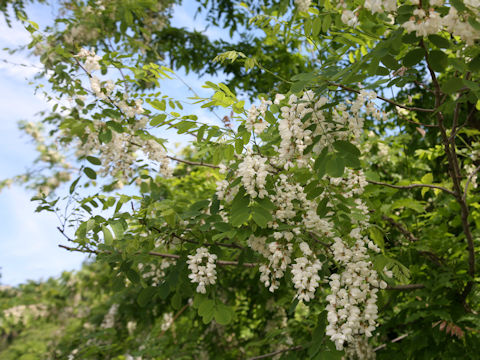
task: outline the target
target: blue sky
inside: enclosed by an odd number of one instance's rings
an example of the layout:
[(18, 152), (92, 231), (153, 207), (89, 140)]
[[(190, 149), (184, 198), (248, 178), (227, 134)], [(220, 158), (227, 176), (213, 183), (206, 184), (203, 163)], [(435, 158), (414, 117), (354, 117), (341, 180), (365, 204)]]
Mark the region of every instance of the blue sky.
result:
[[(36, 205), (29, 201), (33, 194), (17, 186), (13, 186), (0, 192), (0, 225), (2, 230), (0, 234), (0, 284), (15, 285), (30, 280), (39, 280), (58, 275), (65, 270), (78, 269), (85, 258), (83, 254), (66, 252), (56, 246), (65, 241), (56, 229), (59, 224), (54, 214), (46, 213), (34, 213)], [(34, 94), (34, 86), (28, 84), (29, 80), (36, 72), (40, 65), (35, 58), (29, 58), (22, 54), (11, 55), (1, 50), (0, 60), (0, 180), (24, 172), (29, 166), (35, 157), (34, 147), (17, 128), (17, 121), (35, 119), (35, 113), (50, 107), (42, 97)], [(197, 8), (196, 1), (184, 1), (182, 5), (174, 8), (173, 25), (191, 29), (204, 30), (207, 26), (201, 15), (194, 19), (192, 10)], [(0, 48), (13, 47), (27, 43), (29, 33), (16, 22), (10, 29), (0, 15)], [(27, 8), (30, 19), (40, 24), (41, 27), (52, 21), (52, 7), (35, 5)], [(200, 79), (194, 74), (187, 75), (180, 70), (179, 75), (202, 96), (208, 96), (209, 92), (200, 87), (207, 80), (217, 82), (223, 79), (216, 77), (204, 77)], [(180, 100), (192, 95), (179, 80), (168, 81), (162, 88), (169, 90), (167, 94)], [(187, 106), (185, 110), (196, 114), (202, 122), (216, 122), (213, 114), (196, 106)], [(220, 28), (209, 27), (205, 33), (212, 38), (228, 37), (227, 33)], [(173, 143), (177, 142), (184, 143), (183, 139), (170, 133), (170, 150), (175, 150)], [(14, 65), (25, 64), (29, 66)]]

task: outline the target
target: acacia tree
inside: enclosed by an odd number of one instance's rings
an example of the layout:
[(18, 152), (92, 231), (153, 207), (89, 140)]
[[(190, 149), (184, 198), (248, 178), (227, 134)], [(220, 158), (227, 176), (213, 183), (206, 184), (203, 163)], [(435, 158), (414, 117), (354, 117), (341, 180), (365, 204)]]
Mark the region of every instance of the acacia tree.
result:
[[(302, 65), (288, 72), (288, 63), (270, 70), (257, 56), (232, 49), (209, 60), (226, 68), (235, 63), (244, 78), (255, 77), (249, 84), (262, 84), (264, 75), (273, 88), (240, 89), (259, 97), (247, 110), (233, 85), (206, 83), (213, 96), (193, 99), (199, 106), (222, 111), (223, 121), (217, 125), (202, 124), (194, 114), (184, 114), (181, 100), (159, 92), (155, 87), (173, 74), (157, 48), (149, 23), (155, 17), (150, 8), (117, 8), (117, 3), (75, 4), (71, 25), (80, 12), (101, 25), (102, 31), (86, 38), (98, 25), (84, 25), (82, 36), (73, 36), (72, 26), (41, 33), (31, 21), (32, 44), (45, 64), (53, 98), (71, 98), (71, 105), (58, 104), (42, 121), (49, 134), (43, 137), (40, 125), (29, 123), (23, 126), (38, 144), (40, 160), (50, 165), (48, 171), (17, 178), (38, 189), (39, 210), (58, 211), (68, 205), (60, 230), (70, 243), (64, 249), (95, 254), (98, 262), (108, 264), (112, 296), (106, 316), (85, 316), (92, 342), (70, 334), (60, 349), (73, 358), (113, 358), (127, 353), (148, 358), (261, 358), (278, 355), (287, 358), (475, 358), (479, 348), (479, 309), (475, 252), (478, 247), (478, 198), (476, 175), (479, 169), (478, 114), (480, 51), (479, 1), (344, 1), (337, 4), (326, 0), (313, 3), (309, 1), (281, 2), (252, 15), (250, 23), (265, 33), (264, 44), (283, 44), (280, 53)], [(160, 130), (168, 128), (191, 137), (191, 147), (180, 158), (168, 153)], [(61, 182), (70, 182), (67, 198), (52, 192)], [(133, 331), (126, 324), (136, 321)]]

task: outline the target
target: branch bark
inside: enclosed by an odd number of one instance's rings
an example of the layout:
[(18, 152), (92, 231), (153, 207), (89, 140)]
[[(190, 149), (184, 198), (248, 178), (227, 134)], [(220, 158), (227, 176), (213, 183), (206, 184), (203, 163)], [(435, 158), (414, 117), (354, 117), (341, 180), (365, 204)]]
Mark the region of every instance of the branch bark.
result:
[[(100, 251), (88, 249), (82, 249), (70, 247), (60, 244), (58, 246), (65, 249), (69, 251), (73, 251), (85, 253), (90, 253), (98, 255), (101, 254), (111, 254), (111, 251)], [(255, 263), (241, 263), (237, 261), (219, 260), (215, 263), (220, 266), (233, 266), (254, 267), (258, 265)], [(150, 251), (145, 254), (165, 258), (179, 259), (181, 255), (172, 254), (168, 254)], [(143, 254), (138, 252), (135, 254)]]
[(275, 356), (275, 355), (290, 351), (294, 351), (301, 350), (304, 348), (300, 345), (298, 346), (293, 347), (286, 349), (278, 350), (273, 352), (257, 356), (249, 358), (248, 360), (255, 360), (262, 359)]
[(172, 156), (168, 156), (166, 157), (172, 160), (190, 165), (197, 166), (202, 166), (216, 169), (220, 167), (219, 166), (207, 163), (190, 161), (178, 158)]
[(405, 285), (401, 285), (387, 286), (386, 290), (395, 290), (404, 291), (421, 289), (425, 288), (425, 285), (423, 284), (403, 284)]
[(449, 194), (454, 196), (457, 195), (453, 191), (441, 186), (429, 184), (418, 184), (400, 185), (396, 185), (380, 182), (369, 180), (366, 181), (369, 183), (384, 186), (399, 189), (409, 189), (421, 187), (424, 187), (436, 189), (443, 191)]
[[(469, 211), (464, 192), (461, 187), (461, 181), (462, 177), (460, 171), (459, 163), (455, 148), (455, 137), (448, 137), (444, 121), (444, 116), (441, 111), (437, 111), (436, 115), (448, 162), (448, 168), (449, 174), (453, 182), (453, 191), (456, 199), (460, 206), (462, 227), (467, 241), (468, 259), (468, 273), (470, 278), (461, 294), (461, 300), (466, 308), (466, 299), (468, 295), (472, 290), (474, 285), (475, 267), (475, 253), (473, 237), (468, 219)], [(424, 49), (426, 62), (432, 81), (434, 87), (435, 101), (435, 109), (438, 110), (442, 103), (442, 92), (437, 78), (434, 71), (431, 66), (428, 51), (422, 39), (419, 44)], [(459, 107), (456, 107), (454, 113), (453, 124), (458, 125)], [(452, 131), (453, 135), (456, 132)]]
[[(410, 107), (396, 102), (387, 98), (377, 95), (376, 97), (381, 100), (404, 109), (411, 111), (428, 112), (432, 113), (436, 110), (434, 109), (430, 109), (415, 107)], [(351, 92), (360, 93), (360, 91), (356, 89), (340, 84), (336, 83), (329, 83), (329, 85), (336, 86), (341, 88), (344, 90)]]

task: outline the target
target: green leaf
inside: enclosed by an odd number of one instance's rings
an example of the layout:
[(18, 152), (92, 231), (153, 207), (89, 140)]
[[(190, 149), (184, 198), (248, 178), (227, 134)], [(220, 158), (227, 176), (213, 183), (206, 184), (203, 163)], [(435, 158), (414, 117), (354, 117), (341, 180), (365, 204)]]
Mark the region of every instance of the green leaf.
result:
[(372, 227), (369, 228), (370, 236), (370, 237), (373, 241), (380, 249), (384, 250), (384, 240), (383, 233), (377, 228), (372, 226)]
[(239, 192), (232, 202), (231, 215), (232, 226), (239, 226), (248, 220), (250, 214), (250, 210), (248, 207), (250, 200), (249, 196), (244, 196)]
[(360, 156), (361, 154), (360, 150), (353, 144), (347, 141), (340, 140), (334, 142), (333, 145), (336, 150), (340, 152), (344, 152), (349, 153), (356, 156)]
[(210, 312), (211, 310), (213, 313), (215, 305), (215, 304), (213, 300), (209, 299), (204, 299), (200, 304), (198, 308), (198, 313), (200, 316), (204, 316)]
[(101, 165), (101, 160), (96, 157), (91, 156), (87, 156), (86, 158), (91, 164), (96, 165)]
[(271, 124), (275, 124), (276, 122), (276, 120), (272, 113), (270, 111), (266, 111), (265, 116), (265, 120), (269, 123)]
[(262, 207), (258, 206), (254, 206), (252, 209), (252, 217), (254, 221), (259, 227), (264, 228), (266, 227), (268, 222), (272, 220), (272, 214), (266, 209)]
[(449, 41), (445, 38), (439, 35), (433, 34), (431, 35), (429, 35), (428, 38), (433, 44), (439, 48), (444, 48), (446, 49), (450, 47), (451, 46), (450, 41)]
[(192, 128), (196, 126), (196, 123), (191, 121), (182, 121), (178, 123), (174, 126), (176, 127), (178, 131), (177, 132), (178, 134), (182, 134), (186, 132)]
[(241, 154), (243, 151), (243, 147), (244, 143), (242, 139), (241, 138), (237, 138), (235, 141), (235, 150), (237, 154)]
[(170, 292), (170, 288), (167, 282), (164, 282), (158, 286), (158, 295), (159, 295), (161, 299), (165, 300), (168, 296)]
[(118, 133), (123, 133), (123, 126), (119, 123), (115, 121), (107, 121), (106, 124), (108, 127), (112, 129)]
[(448, 64), (448, 58), (446, 54), (443, 51), (439, 50), (432, 50), (429, 54), (429, 59), (430, 65), (433, 70), (437, 72), (441, 72), (444, 71)]
[(297, 81), (292, 84), (290, 90), (293, 93), (297, 93), (301, 92), (308, 83), (309, 82), (303, 81)]
[(321, 29), (322, 25), (321, 18), (319, 17), (317, 17), (313, 22), (312, 30), (311, 35), (312, 33), (312, 36), (316, 37), (319, 33)]
[(459, 12), (463, 12), (463, 11), (467, 10), (467, 8), (461, 0), (450, 0), (450, 2)]
[(420, 48), (416, 48), (407, 53), (404, 58), (403, 61), (404, 66), (409, 67), (411, 67), (417, 64), (424, 58), (425, 54), (424, 49)]
[(458, 91), (464, 87), (464, 85), (462, 79), (458, 78), (450, 78), (443, 84), (442, 88), (441, 88), (444, 93), (448, 94), (452, 94)]
[(84, 172), (87, 176), (88, 177), (93, 180), (96, 179), (97, 175), (95, 171), (92, 169), (88, 167), (87, 167), (83, 169)]
[(167, 115), (165, 114), (159, 114), (152, 118), (151, 122), (150, 120), (150, 125), (152, 126), (156, 126), (163, 123), (167, 117)]
[(102, 129), (99, 134), (98, 137), (101, 142), (106, 144), (110, 142), (112, 139), (112, 133), (110, 129)]
[(232, 315), (232, 311), (228, 306), (221, 304), (216, 307), (215, 310), (214, 314), (215, 320), (218, 324), (223, 325), (228, 325), (231, 321), (233, 317)]
[(388, 54), (387, 55), (382, 58), (381, 57), (381, 62), (388, 68), (394, 70), (398, 70), (401, 66), (396, 59), (392, 56)]
[(472, 59), (468, 64), (468, 68), (472, 71), (479, 71), (480, 69), (480, 55), (478, 55)]
[(318, 216), (323, 217), (327, 214), (328, 210), (327, 203), (328, 203), (328, 199), (329, 198), (325, 197), (319, 203), (317, 207), (316, 212)]
[(137, 302), (140, 307), (145, 307), (152, 299), (154, 295), (157, 290), (153, 287), (146, 287), (141, 290), (137, 297)]
[(102, 225), (102, 231), (105, 245), (111, 245), (113, 242), (113, 237), (109, 229), (104, 225)]
[(155, 99), (150, 102), (150, 103), (154, 108), (161, 111), (165, 111), (166, 109), (166, 104), (165, 100), (162, 100), (160, 101), (156, 99)]
[(117, 239), (121, 239), (122, 238), (124, 233), (124, 229), (122, 225), (119, 221), (113, 221), (109, 223), (115, 235), (116, 240)]
[(322, 25), (322, 32), (324, 33), (328, 32), (329, 29), (331, 24), (332, 20), (331, 16), (328, 14), (324, 17)]
[(336, 156), (337, 157), (333, 157), (329, 158), (326, 164), (326, 171), (329, 176), (337, 178), (342, 176), (344, 172), (344, 168), (345, 166), (343, 158)]
[(314, 165), (314, 170), (319, 170), (320, 167), (325, 165), (326, 159), (327, 159), (328, 149), (326, 146), (325, 148), (323, 148), (321, 152), (315, 160)]
[(127, 270), (126, 273), (127, 278), (134, 284), (138, 283), (140, 282), (140, 278), (139, 274), (133, 269), (131, 268)]
[(306, 199), (308, 200), (312, 200), (316, 198), (323, 192), (324, 188), (322, 187), (316, 187), (307, 193)]
[(69, 192), (71, 194), (73, 194), (74, 190), (75, 190), (76, 186), (78, 183), (81, 177), (79, 177), (70, 185)]

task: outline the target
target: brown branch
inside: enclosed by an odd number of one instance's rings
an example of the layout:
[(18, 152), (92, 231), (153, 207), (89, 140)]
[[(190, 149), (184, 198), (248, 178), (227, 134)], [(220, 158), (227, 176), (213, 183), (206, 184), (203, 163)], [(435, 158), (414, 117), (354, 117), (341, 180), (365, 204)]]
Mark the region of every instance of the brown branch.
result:
[(166, 157), (172, 160), (190, 165), (197, 166), (203, 166), (216, 169), (217, 168), (219, 168), (219, 166), (211, 164), (201, 162), (197, 162), (185, 160), (170, 156), (168, 156)]
[[(411, 111), (427, 112), (431, 113), (435, 111), (434, 109), (430, 109), (414, 107), (410, 107), (402, 104), (397, 103), (394, 101), (384, 97), (377, 95), (376, 97), (379, 99), (398, 107)], [(328, 83), (328, 85), (336, 86), (341, 88), (347, 91), (358, 93), (360, 93), (360, 90), (354, 89), (341, 84), (335, 83)]]
[[(402, 224), (389, 217), (385, 215), (382, 215), (382, 219), (388, 222), (393, 226), (397, 228), (409, 241), (414, 242), (418, 241), (419, 239)], [(419, 250), (418, 251), (419, 253), (427, 257), (438, 266), (444, 266), (445, 264), (444, 260), (434, 253), (429, 251)]]
[(304, 347), (300, 345), (298, 346), (293, 347), (286, 349), (278, 350), (273, 352), (257, 356), (252, 357), (247, 360), (253, 360), (262, 359), (275, 356), (275, 355), (290, 351), (296, 351), (304, 349), (302, 348)]
[(397, 222), (393, 219), (385, 215), (382, 215), (382, 219), (388, 222), (399, 230), (406, 238), (412, 242), (414, 242), (418, 241), (418, 238), (404, 226), (400, 223)]
[(57, 226), (58, 231), (69, 241), (72, 242), (75, 241), (69, 237), (60, 226)]
[[(392, 340), (391, 339), (391, 343), (394, 343), (400, 341), (405, 338), (410, 334), (408, 333), (406, 333)], [(384, 348), (388, 345), (387, 344), (383, 344), (373, 349), (374, 353), (375, 352)]]
[(449, 194), (454, 196), (457, 195), (453, 191), (441, 186), (429, 184), (419, 184), (399, 185), (395, 185), (371, 180), (367, 180), (368, 183), (384, 186), (399, 189), (410, 189), (414, 188), (423, 187), (431, 188), (441, 190)]
[(425, 288), (425, 285), (423, 284), (404, 284), (402, 285), (392, 285), (394, 286), (387, 285), (387, 290), (393, 290), (404, 291), (421, 289)]
[[(218, 260), (215, 264), (222, 266), (235, 266), (254, 267), (258, 265), (255, 263), (241, 263), (237, 261)], [(73, 251), (85, 253), (91, 253), (99, 255), (100, 254), (111, 254), (111, 251), (99, 251), (88, 249), (84, 249), (74, 248), (59, 244), (58, 246), (65, 249), (69, 251)], [(156, 252), (151, 251), (145, 254), (165, 258), (179, 259), (181, 255), (172, 254), (168, 254)], [(142, 254), (144, 253), (138, 252), (135, 254)]]
[[(448, 136), (444, 123), (444, 117), (442, 112), (438, 111), (436, 115), (440, 131), (448, 161), (448, 170), (453, 183), (453, 191), (456, 199), (460, 206), (462, 227), (467, 241), (468, 259), (468, 273), (471, 277), (461, 294), (461, 300), (467, 310), (466, 298), (472, 290), (474, 285), (475, 269), (475, 248), (468, 218), (469, 214), (468, 206), (464, 197), (464, 192), (461, 187), (461, 181), (462, 177), (460, 171), (459, 163), (455, 148), (455, 138)], [(431, 76), (435, 91), (435, 109), (438, 110), (442, 103), (442, 94), (438, 80), (432, 68), (430, 63), (428, 51), (422, 39), (419, 44), (424, 49), (427, 66)], [(455, 108), (453, 124), (458, 124), (459, 108)]]
[[(181, 237), (174, 233), (170, 235), (172, 236), (180, 240), (180, 241), (195, 244), (206, 246), (216, 246), (229, 248), (233, 248), (242, 250), (246, 249), (244, 247), (235, 243), (229, 244), (216, 242), (212, 243), (203, 243), (188, 239), (185, 239)], [(153, 229), (159, 233), (162, 233), (162, 231), (156, 227), (152, 226), (151, 229)]]
[(170, 325), (167, 329), (163, 330), (162, 331), (159, 336), (160, 337), (162, 337), (171, 327), (175, 321), (190, 305), (190, 303), (187, 303), (178, 311), (172, 319), (172, 321)]

